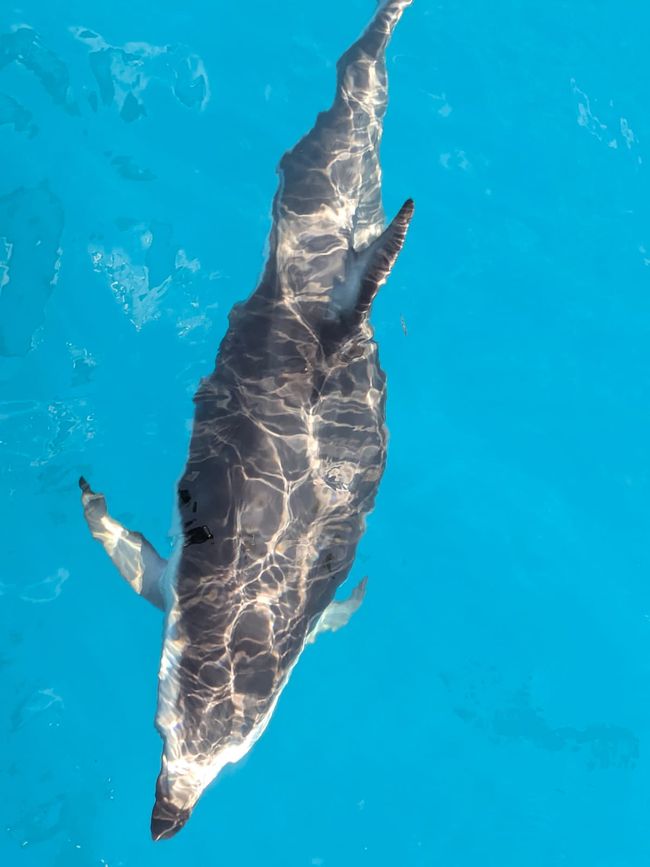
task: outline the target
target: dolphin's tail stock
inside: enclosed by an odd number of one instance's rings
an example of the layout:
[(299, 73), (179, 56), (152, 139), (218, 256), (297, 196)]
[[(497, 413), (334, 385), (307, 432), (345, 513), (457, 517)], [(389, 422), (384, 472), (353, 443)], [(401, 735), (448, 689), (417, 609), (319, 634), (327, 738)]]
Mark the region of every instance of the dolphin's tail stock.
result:
[(387, 102), (386, 48), (396, 25), (411, 0), (385, 0), (379, 4), (372, 20), (362, 35), (338, 60), (335, 98), (330, 109), (320, 114), (312, 130), (284, 155), (279, 165), (280, 185), (274, 201), (268, 273), (278, 280), (283, 290), (300, 295), (318, 296), (327, 285), (332, 286), (332, 276), (343, 272), (349, 250), (364, 250), (379, 237), (385, 225), (381, 198), (381, 174), (379, 148)]
[(337, 86), (335, 102), (340, 101), (349, 113), (349, 150), (359, 147), (362, 164), (358, 184), (358, 203), (354, 221), (352, 245), (357, 250), (365, 247), (382, 232), (384, 220), (381, 198), (381, 168), (379, 160), (379, 150), (388, 98), (385, 52), (394, 29), (407, 6), (411, 5), (412, 0), (380, 0), (375, 16), (358, 41), (349, 48), (337, 62)]

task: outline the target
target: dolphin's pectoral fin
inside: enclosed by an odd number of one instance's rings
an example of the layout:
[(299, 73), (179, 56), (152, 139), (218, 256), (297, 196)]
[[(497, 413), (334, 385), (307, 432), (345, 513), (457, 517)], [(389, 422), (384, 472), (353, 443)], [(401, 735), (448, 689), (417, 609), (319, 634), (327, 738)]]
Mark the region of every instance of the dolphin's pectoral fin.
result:
[(378, 290), (386, 281), (403, 246), (414, 211), (414, 203), (412, 199), (407, 199), (393, 220), (380, 236), (359, 254), (363, 264), (363, 272), (361, 277), (357, 308), (359, 314), (367, 313)]
[(159, 609), (164, 610), (164, 602), (160, 581), (166, 562), (155, 550), (142, 534), (130, 531), (111, 517), (107, 510), (105, 497), (99, 493), (95, 493), (85, 479), (81, 477), (78, 482), (82, 492), (82, 501), (85, 517), (93, 537), (100, 542), (122, 576), (136, 592)]
[(343, 600), (331, 602), (322, 614), (309, 634), (306, 643), (313, 644), (319, 634), (329, 631), (335, 632), (347, 624), (352, 616), (359, 608), (365, 595), (367, 580), (365, 576), (354, 589), (349, 597)]

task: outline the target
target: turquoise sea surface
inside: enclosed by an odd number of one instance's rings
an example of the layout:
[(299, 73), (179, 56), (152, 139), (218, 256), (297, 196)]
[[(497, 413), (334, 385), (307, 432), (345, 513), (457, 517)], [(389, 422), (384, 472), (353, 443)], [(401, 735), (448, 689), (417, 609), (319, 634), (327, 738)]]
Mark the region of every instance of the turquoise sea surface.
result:
[(0, 863), (5, 867), (222, 867), (644, 867), (650, 859), (650, 156), (648, 9), (642, 2), (417, 0), (405, 13), (388, 52), (390, 92), (382, 155), (386, 214), (392, 216), (409, 195), (417, 211), (401, 258), (375, 304), (373, 320), (388, 384), (388, 468), (349, 583), (368, 578), (367, 598), (347, 628), (307, 648), (261, 742), (206, 793), (186, 828), (171, 841), (152, 844), (148, 827), (162, 744), (153, 726), (161, 639), (161, 614), (134, 596), (86, 530), (76, 483), (81, 473), (107, 495), (113, 513), (168, 553), (177, 479), (185, 463), (195, 385), (210, 369), (232, 305), (254, 289), (263, 263), (278, 161), (331, 102), (336, 60), (373, 15), (373, 0), (228, 4), (194, 0), (7, 2), (0, 9), (0, 455), (2, 550), (0, 580)]

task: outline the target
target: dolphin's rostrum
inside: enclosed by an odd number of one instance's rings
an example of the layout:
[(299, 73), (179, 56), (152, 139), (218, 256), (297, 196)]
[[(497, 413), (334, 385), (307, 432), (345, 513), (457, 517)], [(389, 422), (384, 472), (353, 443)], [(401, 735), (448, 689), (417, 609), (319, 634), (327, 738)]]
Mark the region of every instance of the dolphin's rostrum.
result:
[(226, 764), (240, 759), (260, 736), (302, 650), (320, 631), (342, 627), (362, 601), (365, 580), (346, 601), (334, 601), (334, 593), (347, 577), (385, 466), (385, 381), (369, 321), (371, 302), (399, 255), (414, 208), (409, 199), (384, 230), (378, 151), (387, 99), (385, 48), (408, 0), (384, 0), (363, 35), (338, 61), (336, 95), (331, 109), (319, 115), (313, 130), (281, 159), (267, 262), (260, 284), (247, 301), (234, 307), (212, 374), (201, 382), (195, 397), (196, 411), (187, 464), (177, 489), (182, 536), (169, 561), (164, 561), (141, 535), (125, 529), (107, 513), (105, 499), (80, 480), (87, 524), (133, 589), (166, 612), (156, 725), (165, 743), (151, 826), (153, 839), (172, 837), (185, 823), (203, 791)]

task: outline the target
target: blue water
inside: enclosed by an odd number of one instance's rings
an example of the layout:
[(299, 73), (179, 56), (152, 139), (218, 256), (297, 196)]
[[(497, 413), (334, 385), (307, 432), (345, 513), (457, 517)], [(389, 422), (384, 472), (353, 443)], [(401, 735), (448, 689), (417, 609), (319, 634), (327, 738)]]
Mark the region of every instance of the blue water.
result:
[(375, 306), (374, 323), (389, 384), (389, 465), (351, 579), (369, 575), (368, 597), (345, 631), (323, 637), (305, 653), (262, 741), (204, 796), (186, 829), (171, 842), (151, 844), (148, 825), (162, 745), (153, 727), (161, 627), (160, 614), (132, 595), (83, 525), (76, 478), (82, 473), (107, 494), (114, 514), (168, 551), (175, 481), (184, 464), (195, 383), (210, 369), (231, 305), (253, 289), (261, 267), (277, 162), (331, 99), (336, 58), (366, 24), (373, 0), (230, 4), (69, 0), (64, 5), (27, 0), (0, 12), (0, 414), (3, 561), (0, 576), (0, 864), (25, 867), (188, 865), (530, 867), (642, 867), (650, 856), (650, 702), (650, 216), (647, 11), (643, 3), (418, 1), (406, 12), (389, 51), (390, 101), (382, 153), (387, 213), (413, 195), (418, 209), (403, 254)]

